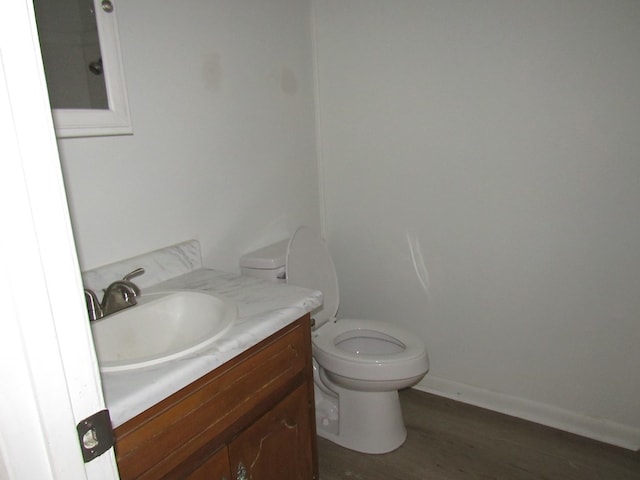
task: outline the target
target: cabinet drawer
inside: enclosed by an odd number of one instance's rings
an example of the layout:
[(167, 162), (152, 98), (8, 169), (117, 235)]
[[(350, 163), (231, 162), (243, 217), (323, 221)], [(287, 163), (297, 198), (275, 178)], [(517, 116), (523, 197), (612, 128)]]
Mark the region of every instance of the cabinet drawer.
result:
[(310, 342), (307, 322), (297, 321), (176, 393), (116, 429), (116, 453), (121, 479), (140, 479), (161, 478), (198, 452), (205, 450), (213, 451), (226, 440), (247, 426), (275, 404), (297, 385), (305, 382), (310, 354)]

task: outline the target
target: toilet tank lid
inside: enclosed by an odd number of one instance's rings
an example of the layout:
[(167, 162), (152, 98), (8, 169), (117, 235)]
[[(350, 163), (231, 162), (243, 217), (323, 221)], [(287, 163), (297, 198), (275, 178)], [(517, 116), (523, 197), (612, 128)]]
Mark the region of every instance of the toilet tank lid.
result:
[(284, 239), (276, 243), (264, 247), (252, 252), (247, 253), (240, 258), (240, 267), (269, 270), (281, 268), (285, 266), (287, 250), (289, 239)]

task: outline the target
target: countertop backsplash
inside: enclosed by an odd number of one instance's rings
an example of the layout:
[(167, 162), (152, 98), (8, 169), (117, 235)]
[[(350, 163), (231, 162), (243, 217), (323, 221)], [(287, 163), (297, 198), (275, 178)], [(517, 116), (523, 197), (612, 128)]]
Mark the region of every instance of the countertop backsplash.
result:
[(197, 240), (190, 240), (181, 243), (93, 269), (82, 273), (84, 287), (94, 290), (98, 295), (112, 282), (123, 278), (123, 276), (140, 267), (145, 268), (145, 273), (132, 279), (134, 283), (143, 289), (202, 267), (200, 244)]

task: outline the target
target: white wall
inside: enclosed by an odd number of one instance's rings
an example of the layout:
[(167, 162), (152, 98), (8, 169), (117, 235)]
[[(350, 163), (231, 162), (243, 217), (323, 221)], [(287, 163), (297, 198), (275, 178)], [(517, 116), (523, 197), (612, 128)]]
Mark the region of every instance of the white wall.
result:
[[(639, 45), (640, 4), (634, 0), (528, 1), (314, 0), (321, 148), (328, 239), (341, 279), (342, 314), (394, 320), (416, 331), (427, 343), (433, 368), (421, 387), (626, 445), (640, 446), (640, 386), (636, 376), (640, 368), (640, 216), (640, 144)], [(184, 1), (118, 0), (117, 7), (134, 136), (60, 140), (65, 179), (82, 270), (92, 268), (191, 238), (201, 241), (205, 264), (235, 271), (239, 254), (285, 236), (299, 224), (319, 225), (309, 2), (290, 0), (192, 0)], [(420, 252), (431, 280), (427, 296), (417, 276), (409, 246), (420, 270)]]
[(83, 271), (192, 238), (200, 239), (205, 265), (236, 271), (239, 255), (251, 249), (285, 237), (299, 224), (319, 225), (311, 36), (310, 2), (293, 0), (245, 0), (241, 2), (230, 0), (117, 0), (116, 5), (134, 136), (60, 140), (59, 144), (81, 266)]
[[(535, 0), (515, 2), (507, 0), (464, 1), (460, 0), (314, 0), (320, 112), (320, 146), (326, 204), (327, 236), (341, 283), (341, 315), (388, 319), (415, 330), (427, 343), (432, 369), (420, 387), (635, 448), (640, 448), (640, 212), (640, 2), (633, 0)], [(410, 244), (418, 269), (430, 282), (427, 296), (415, 272)]]

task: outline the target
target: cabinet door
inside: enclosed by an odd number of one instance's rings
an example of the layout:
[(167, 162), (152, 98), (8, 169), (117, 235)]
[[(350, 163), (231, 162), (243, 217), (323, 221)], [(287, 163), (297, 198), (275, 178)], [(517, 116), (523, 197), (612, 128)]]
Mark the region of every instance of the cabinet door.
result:
[(234, 480), (309, 480), (313, 478), (312, 434), (308, 387), (307, 383), (303, 384), (275, 406), (229, 444), (229, 457)]
[(185, 480), (231, 480), (228, 453), (226, 446), (214, 454), (199, 467), (185, 478)]

